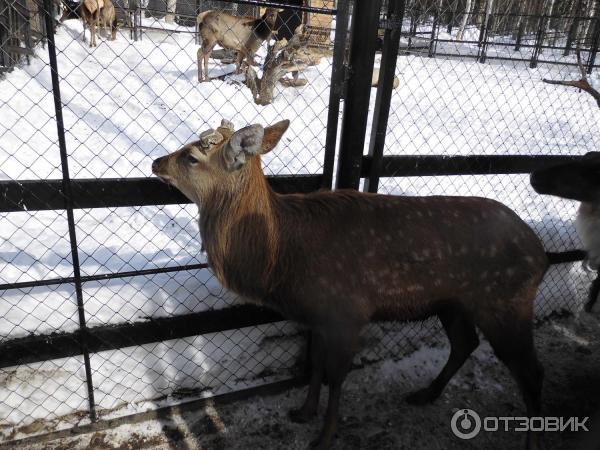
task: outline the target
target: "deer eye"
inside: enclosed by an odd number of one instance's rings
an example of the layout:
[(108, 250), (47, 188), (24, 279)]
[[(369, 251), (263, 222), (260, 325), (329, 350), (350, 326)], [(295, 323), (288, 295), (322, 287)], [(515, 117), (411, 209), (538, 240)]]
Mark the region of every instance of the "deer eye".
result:
[(188, 154), (186, 159), (187, 161), (190, 165), (194, 165), (198, 163), (200, 161), (190, 154)]

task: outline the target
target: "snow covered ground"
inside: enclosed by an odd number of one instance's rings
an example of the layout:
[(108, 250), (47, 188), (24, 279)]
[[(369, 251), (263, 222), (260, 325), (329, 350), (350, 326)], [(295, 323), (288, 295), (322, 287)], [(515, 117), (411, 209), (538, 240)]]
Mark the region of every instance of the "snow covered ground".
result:
[[(323, 157), (332, 59), (328, 58), (305, 72), (309, 84), (300, 88), (281, 88), (272, 106), (255, 106), (248, 89), (232, 78), (199, 84), (196, 78), (196, 46), (190, 33), (171, 34), (147, 32), (142, 41), (133, 43), (124, 32), (113, 43), (100, 38), (97, 49), (90, 49), (80, 41), (81, 23), (69, 20), (57, 32), (56, 39), (70, 170), (73, 178), (150, 176), (151, 160), (176, 149), (225, 117), (239, 127), (255, 122), (266, 124), (288, 117), (293, 122), (282, 143), (264, 162), (267, 174), (320, 173)], [(472, 60), (422, 58), (416, 55), (399, 57), (396, 73), (401, 87), (393, 93), (385, 154), (421, 155), (518, 154), (581, 154), (600, 147), (600, 125), (597, 108), (590, 95), (540, 82), (542, 78), (565, 79), (578, 77), (577, 68), (543, 65), (531, 70), (526, 63), (495, 62), (480, 65)], [(173, 392), (186, 392), (191, 396), (251, 385), (287, 376), (300, 347), (295, 328), (287, 323), (106, 352), (91, 356), (100, 415), (123, 414), (174, 401)], [(198, 241), (195, 205), (174, 205), (75, 211), (82, 274), (87, 275), (205, 262)], [(0, 81), (0, 180), (61, 178), (47, 50), (39, 48), (31, 65), (18, 68)], [(192, 271), (86, 283), (83, 292), (88, 325), (113, 324), (224, 307), (236, 299), (224, 291), (207, 270)], [(0, 438), (14, 435), (14, 427), (27, 426), (30, 433), (49, 429), (38, 421), (51, 420), (54, 429), (85, 421), (86, 393), (83, 366), (80, 357), (0, 370)], [(496, 198), (510, 206), (537, 230), (549, 250), (560, 251), (580, 246), (572, 225), (576, 203), (535, 195), (525, 175), (395, 178), (382, 180), (381, 193), (478, 195)], [(72, 275), (66, 215), (63, 211), (0, 213), (0, 283), (37, 280)], [(77, 310), (72, 285), (0, 291), (0, 343), (23, 335), (76, 330)], [(582, 303), (589, 278), (576, 263), (551, 269), (535, 306), (540, 317), (562, 309), (576, 310)], [(211, 60), (211, 77), (234, 70)], [(457, 53), (474, 51), (466, 45)]]

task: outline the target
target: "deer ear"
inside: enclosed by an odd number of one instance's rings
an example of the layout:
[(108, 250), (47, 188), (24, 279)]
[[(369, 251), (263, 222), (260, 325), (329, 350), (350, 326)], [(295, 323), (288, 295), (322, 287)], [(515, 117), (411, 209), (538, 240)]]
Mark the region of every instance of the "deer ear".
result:
[(245, 164), (248, 157), (261, 153), (261, 149), (265, 132), (264, 128), (260, 125), (254, 124), (241, 129), (233, 133), (231, 137), (223, 149), (223, 153), (226, 169), (231, 172), (242, 168)]
[(264, 136), (262, 142), (261, 154), (265, 154), (272, 150), (276, 146), (287, 129), (288, 129), (290, 122), (289, 120), (283, 120), (272, 125), (264, 129)]
[(270, 126), (270, 127), (265, 128), (265, 134), (263, 138), (262, 147), (260, 151), (263, 155), (269, 152), (274, 149), (281, 139), (281, 138), (290, 125), (290, 120), (282, 120), (282, 121)]

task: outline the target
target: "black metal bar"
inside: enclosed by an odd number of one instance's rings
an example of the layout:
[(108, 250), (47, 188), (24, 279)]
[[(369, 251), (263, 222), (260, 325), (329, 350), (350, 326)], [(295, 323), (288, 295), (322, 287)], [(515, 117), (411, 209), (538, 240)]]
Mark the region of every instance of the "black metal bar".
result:
[[(81, 276), (81, 282), (84, 283), (88, 282), (124, 278), (139, 276), (145, 276), (172, 272), (196, 270), (205, 269), (209, 267), (207, 263), (200, 263), (181, 266), (175, 266), (151, 269), (145, 269), (133, 271), (117, 272), (85, 276)], [(35, 287), (56, 285), (74, 283), (75, 281), (74, 277), (63, 277), (59, 278), (40, 280), (0, 284), (0, 291), (16, 289), (27, 289)]]
[(378, 85), (373, 116), (369, 149), (369, 155), (371, 159), (370, 173), (364, 184), (364, 191), (376, 193), (378, 189), (381, 166), (383, 155), (395, 73), (405, 8), (405, 0), (389, 0), (388, 7), (388, 20), (393, 24), (397, 24), (391, 29), (386, 29), (383, 42), (383, 48)]
[(349, 188), (358, 189), (360, 182), (361, 165), (363, 153), (368, 115), (374, 59), (377, 45), (377, 34), (381, 0), (355, 0), (352, 18), (350, 52), (350, 58), (348, 70), (349, 74), (342, 123), (336, 184), (337, 188)]
[[(429, 156), (383, 156), (380, 177), (427, 176), (468, 175), (520, 174), (525, 174), (546, 166), (575, 160), (580, 157), (568, 156), (522, 156), (496, 155), (442, 156), (433, 155)], [(361, 177), (368, 177), (371, 172), (372, 158), (366, 155), (363, 159)]]
[(544, 35), (544, 31), (546, 26), (547, 16), (543, 15), (540, 19), (538, 30), (536, 36), (536, 41), (534, 50), (531, 59), (530, 64), (530, 68), (535, 68), (538, 64), (538, 59), (540, 54), (542, 50)]
[(343, 1), (338, 3), (335, 32), (332, 69), (326, 135), (322, 187), (329, 189), (333, 189), (333, 175), (335, 160), (335, 155), (340, 106), (340, 101), (343, 95), (345, 83), (345, 55), (346, 43), (348, 32), (349, 8), (350, 1)]
[[(224, 309), (207, 311), (166, 318), (156, 318), (141, 322), (99, 326), (84, 329), (89, 352), (93, 353), (188, 337), (277, 322), (285, 319), (273, 311), (253, 305), (241, 305)], [(25, 364), (80, 355), (82, 350), (80, 345), (81, 331), (26, 336), (0, 343), (0, 368), (10, 367)]]
[[(336, 15), (337, 11), (336, 9), (318, 7), (308, 6), (301, 6), (291, 5), (288, 3), (269, 0), (220, 0), (227, 3), (251, 5), (261, 7), (270, 7), (284, 9), (293, 9), (298, 10), (304, 12), (320, 14), (327, 15)], [(346, 2), (349, 0), (341, 0), (342, 1)]]
[[(128, 178), (110, 179), (71, 179), (72, 206), (76, 209), (141, 206), (192, 203), (176, 189), (168, 186), (157, 178)], [(32, 211), (47, 210), (59, 210), (65, 208), (65, 195), (61, 180), (36, 180), (14, 181), (0, 181), (0, 212)], [(293, 176), (277, 176), (267, 177), (270, 184), (276, 192), (283, 193), (310, 192), (319, 189), (322, 185), (322, 175), (297, 175)]]
[(547, 252), (547, 254), (550, 264), (554, 265), (557, 264), (561, 264), (575, 262), (585, 259), (586, 252), (582, 250), (570, 250), (572, 251), (558, 252)]
[(484, 20), (486, 24), (484, 34), (483, 41), (480, 49), (479, 50), (480, 54), (479, 61), (482, 64), (486, 62), (487, 55), (488, 41), (490, 30), (493, 26), (494, 20), (494, 14), (487, 14)]
[(436, 36), (438, 31), (440, 15), (441, 14), (440, 7), (441, 9), (440, 1), (435, 5), (433, 22), (431, 31), (429, 44), (428, 57), (432, 57), (435, 56), (436, 44)]
[(338, 7), (335, 22), (335, 38), (333, 42), (333, 63), (331, 69), (331, 86), (329, 89), (329, 107), (327, 111), (327, 133), (325, 137), (325, 157), (323, 161), (323, 188), (328, 189), (333, 189), (333, 168), (335, 164), (335, 146), (337, 142), (337, 136), (338, 124), (340, 113), (340, 101), (344, 94), (344, 90), (346, 71), (346, 67), (344, 63), (344, 58), (346, 51), (346, 40), (348, 36), (348, 21), (350, 13), (350, 6), (348, 1), (343, 1), (338, 3)]
[(86, 336), (86, 322), (84, 309), (79, 261), (70, 180), (65, 135), (60, 88), (57, 64), (56, 49), (54, 38), (54, 26), (52, 14), (52, 0), (44, 0), (45, 15), (48, 49), (50, 64), (53, 94), (62, 171), (62, 189), (64, 193), (65, 207), (67, 214), (74, 280), (78, 310), (79, 328), (80, 339), (78, 344), (83, 354), (88, 394), (89, 413), (91, 422), (96, 421), (96, 416), (94, 396), (94, 390)]
[(565, 48), (562, 56), (568, 56), (570, 52), (573, 42), (576, 38), (578, 32), (579, 26), (579, 17), (577, 17), (580, 13), (583, 2), (583, 0), (577, 0), (575, 15), (576, 17), (574, 18), (568, 33), (567, 39), (565, 44)]

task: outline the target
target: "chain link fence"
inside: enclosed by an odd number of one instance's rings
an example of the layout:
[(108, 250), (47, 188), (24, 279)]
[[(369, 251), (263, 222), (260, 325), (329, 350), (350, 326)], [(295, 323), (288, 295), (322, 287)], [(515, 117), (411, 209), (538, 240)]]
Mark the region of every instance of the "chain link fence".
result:
[[(30, 13), (40, 16), (39, 29), (57, 28), (45, 46), (26, 43), (22, 29), (34, 29), (25, 22), (15, 28), (7, 18), (17, 1), (0, 0), (0, 118), (0, 182), (4, 199), (0, 223), (0, 443), (29, 436), (297, 377), (303, 353), (303, 331), (271, 314), (231, 308), (240, 299), (223, 289), (208, 269), (197, 230), (197, 208), (148, 177), (152, 160), (178, 148), (227, 117), (238, 128), (254, 122), (265, 124), (288, 118), (292, 124), (277, 150), (265, 157), (265, 172), (280, 191), (309, 191), (332, 186), (339, 100), (343, 93), (347, 8), (328, 0), (287, 2), (277, 26), (282, 37), (291, 38), (297, 16), (305, 26), (307, 67), (295, 78), (276, 85), (272, 104), (257, 105), (242, 75), (235, 75), (232, 54), (217, 48), (209, 61), (210, 82), (198, 82), (198, 11), (217, 10), (257, 20), (264, 12), (264, 2), (177, 1), (114, 2), (119, 30), (114, 42), (105, 30), (98, 31), (98, 47), (89, 48), (89, 29), (84, 42), (82, 20), (55, 21), (61, 13), (53, 2), (31, 3)], [(537, 12), (523, 2), (432, 2), (406, 1), (396, 73), (400, 86), (392, 92), (384, 156), (531, 155), (573, 155), (599, 148), (599, 125), (592, 101), (575, 90), (542, 84), (541, 78), (564, 79), (578, 76), (573, 49), (581, 47), (588, 71), (595, 67), (599, 8), (586, 10), (587, 1), (580, 10), (557, 5), (551, 13)], [(527, 175), (459, 175), (398, 177), (391, 173), (379, 183), (379, 193), (479, 195), (498, 199), (517, 211), (539, 233), (549, 251), (571, 250), (580, 246), (572, 226), (575, 203), (538, 196), (529, 187)], [(376, 324), (364, 332), (369, 348), (357, 357), (357, 365), (416, 350), (422, 337), (438, 326), (434, 320), (416, 325)], [(537, 303), (539, 318), (563, 309), (576, 310), (582, 303), (590, 276), (573, 263), (551, 268)], [(34, 57), (7, 51), (9, 39), (35, 51)], [(263, 42), (255, 58), (260, 67), (274, 41)], [(373, 117), (375, 93), (373, 89), (370, 110)], [(589, 77), (597, 81), (596, 68)]]

